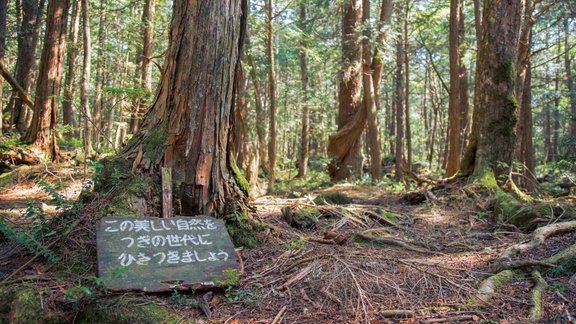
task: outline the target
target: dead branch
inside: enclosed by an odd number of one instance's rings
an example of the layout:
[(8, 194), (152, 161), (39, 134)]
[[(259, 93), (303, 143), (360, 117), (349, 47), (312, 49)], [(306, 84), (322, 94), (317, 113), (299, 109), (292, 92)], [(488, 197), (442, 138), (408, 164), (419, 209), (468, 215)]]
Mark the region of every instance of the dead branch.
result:
[(414, 246), (406, 242), (396, 239), (392, 238), (376, 237), (369, 235), (364, 234), (366, 233), (355, 233), (354, 236), (361, 239), (381, 244), (385, 244), (400, 247), (416, 252), (427, 254), (440, 254), (440, 253), (420, 248)]
[(28, 106), (33, 109), (34, 109), (34, 104), (32, 99), (27, 95), (25, 90), (22, 87), (10, 74), (6, 68), (3, 61), (0, 58), (0, 74), (11, 86), (18, 94), (22, 101)]

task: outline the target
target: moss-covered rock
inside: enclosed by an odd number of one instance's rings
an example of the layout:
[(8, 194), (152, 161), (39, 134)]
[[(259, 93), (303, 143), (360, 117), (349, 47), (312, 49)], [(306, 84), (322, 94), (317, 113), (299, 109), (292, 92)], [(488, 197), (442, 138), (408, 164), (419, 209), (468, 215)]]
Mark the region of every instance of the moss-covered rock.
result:
[(255, 247), (258, 243), (256, 233), (263, 230), (264, 226), (250, 217), (249, 212), (245, 206), (241, 201), (229, 201), (226, 207), (225, 213), (223, 216), (227, 230), (233, 242), (236, 247), (243, 246), (249, 248)]
[(77, 318), (77, 323), (115, 323), (119, 324), (146, 323), (182, 323), (182, 317), (160, 305), (150, 302), (144, 304), (142, 300), (134, 299), (126, 299), (118, 297), (99, 300), (89, 305), (81, 312)]
[(328, 192), (318, 195), (314, 201), (314, 203), (319, 205), (328, 204), (340, 205), (344, 205), (352, 203), (352, 199), (348, 196), (342, 193), (338, 192)]
[(297, 209), (293, 209), (290, 207), (283, 207), (282, 210), (283, 217), (286, 222), (291, 226), (298, 229), (304, 230), (308, 230), (315, 229), (317, 224), (318, 218), (323, 214), (319, 209), (312, 207), (305, 207)]

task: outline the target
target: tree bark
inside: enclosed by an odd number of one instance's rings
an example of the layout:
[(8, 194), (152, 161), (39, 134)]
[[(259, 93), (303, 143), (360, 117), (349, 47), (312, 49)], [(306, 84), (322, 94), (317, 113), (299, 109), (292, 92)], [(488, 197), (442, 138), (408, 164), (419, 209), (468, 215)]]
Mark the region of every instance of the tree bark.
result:
[(57, 121), (57, 110), (58, 106), (57, 95), (59, 97), (66, 37), (67, 16), (69, 5), (69, 0), (51, 0), (48, 5), (45, 36), (38, 75), (38, 80), (35, 95), (35, 110), (31, 125), (25, 137), (25, 141), (29, 144), (37, 148), (41, 153), (45, 153), (50, 158), (55, 161), (59, 160), (59, 154), (54, 132)]
[[(247, 62), (250, 67), (250, 76), (254, 92), (255, 109), (256, 121), (256, 130), (258, 143), (259, 159), (259, 163), (265, 173), (268, 173), (268, 167), (266, 149), (266, 139), (265, 130), (266, 132), (265, 121), (266, 121), (262, 99), (261, 89), (259, 80), (257, 74), (255, 65), (252, 57), (250, 53), (247, 53), (246, 58)], [(247, 40), (248, 43), (248, 37)]]
[(67, 70), (64, 88), (64, 99), (62, 103), (63, 117), (63, 124), (71, 126), (73, 131), (66, 136), (69, 137), (77, 133), (77, 123), (74, 111), (74, 102), (76, 90), (76, 66), (79, 54), (78, 37), (79, 28), (80, 12), (81, 7), (80, 2), (74, 1), (72, 5), (72, 13), (70, 25), (67, 54)]
[[(0, 0), (0, 62), (3, 61), (5, 49), (6, 29), (7, 12), (8, 2), (7, 0)], [(3, 135), (3, 128), (4, 124), (3, 119), (3, 99), (2, 101), (3, 93), (3, 79), (0, 78), (0, 137), (4, 136)]]
[(161, 167), (171, 167), (173, 171), (175, 210), (185, 215), (208, 214), (224, 215), (233, 213), (237, 202), (246, 205), (246, 187), (233, 161), (229, 136), (234, 94), (234, 80), (240, 56), (245, 26), (246, 0), (235, 0), (222, 1), (175, 0), (168, 49), (159, 88), (152, 106), (145, 116), (139, 130), (123, 151), (122, 156), (130, 162), (136, 172), (150, 175), (158, 185)]
[(306, 16), (306, 11), (307, 3), (303, 1), (300, 5), (299, 17), (299, 21), (300, 28), (304, 34), (300, 43), (299, 58), (301, 82), (301, 87), (303, 95), (301, 124), (302, 123), (300, 142), (300, 150), (298, 160), (298, 172), (297, 177), (306, 178), (308, 171), (309, 138), (309, 108), (308, 103), (309, 99), (308, 90), (308, 74), (307, 57), (306, 53), (308, 45), (306, 39), (307, 35)]
[[(37, 45), (39, 36), (36, 32), (36, 25), (42, 14), (44, 0), (22, 0), (21, 6), (22, 10), (22, 18), (18, 35), (18, 50), (15, 76), (17, 83), (21, 85), (27, 94), (32, 92), (35, 64), (35, 52)], [(25, 134), (29, 126), (28, 120), (31, 110), (27, 108), (19, 97), (15, 97), (15, 102), (12, 119), (12, 123), (20, 134)]]
[(396, 86), (396, 114), (395, 118), (396, 124), (395, 159), (395, 176), (398, 181), (403, 181), (403, 172), (402, 168), (404, 163), (404, 127), (403, 123), (404, 117), (404, 91), (403, 63), (403, 47), (401, 37), (396, 42), (396, 76), (395, 80)]
[(104, 52), (106, 32), (105, 32), (107, 12), (107, 0), (101, 0), (100, 3), (98, 40), (97, 53), (97, 59), (95, 63), (96, 72), (94, 94), (94, 98), (92, 120), (92, 133), (94, 144), (96, 149), (100, 148), (101, 140), (102, 117), (103, 105), (102, 91), (104, 78), (105, 60)]
[(340, 75), (340, 82), (338, 92), (338, 100), (339, 104), (337, 120), (338, 132), (329, 138), (328, 152), (332, 159), (329, 169), (330, 176), (333, 182), (360, 176), (362, 169), (361, 142), (361, 136), (366, 120), (366, 110), (362, 108), (360, 99), (361, 83), (361, 64), (362, 54), (359, 27), (361, 23), (361, 0), (344, 1), (344, 13), (342, 23), (342, 40), (343, 66)]
[(475, 154), (474, 177), (486, 185), (495, 187), (495, 181), (499, 175), (505, 173), (512, 162), (516, 137), (515, 129), (518, 119), (517, 115), (518, 106), (515, 96), (514, 81), (517, 56), (517, 43), (519, 38), (521, 11), (522, 7), (520, 0), (505, 1), (487, 0), (484, 7), (482, 31), (482, 36), (478, 50), (478, 99), (476, 108), (478, 115), (478, 131), (477, 148)]
[(269, 112), (270, 116), (269, 123), (268, 162), (269, 162), (268, 170), (269, 182), (269, 189), (272, 189), (275, 183), (276, 152), (277, 146), (277, 104), (276, 75), (275, 63), (274, 30), (273, 0), (266, 0), (266, 12), (267, 16), (266, 21), (266, 38), (267, 46), (268, 68), (268, 86), (270, 107)]
[(461, 106), (460, 89), (460, 45), (459, 36), (460, 15), (462, 3), (461, 0), (450, 0), (449, 44), (450, 85), (449, 100), (449, 128), (448, 141), (449, 145), (446, 172), (446, 176), (450, 177), (457, 173), (460, 161), (461, 139), (460, 127), (461, 115)]
[(83, 49), (84, 53), (83, 62), (83, 72), (82, 74), (80, 98), (81, 103), (82, 119), (84, 122), (84, 127), (83, 138), (85, 155), (88, 156), (92, 154), (92, 129), (95, 128), (91, 112), (89, 106), (89, 92), (91, 69), (91, 44), (90, 27), (88, 11), (88, 0), (82, 0), (82, 10), (83, 32)]
[(406, 134), (405, 132), (406, 146), (406, 162), (407, 166), (411, 171), (412, 165), (412, 141), (411, 137), (410, 96), (410, 64), (408, 52), (409, 52), (408, 25), (409, 13), (410, 5), (410, 1), (406, 1), (405, 7), (404, 26), (404, 47), (403, 51), (404, 55), (405, 75), (406, 80), (405, 83), (405, 94), (404, 98), (405, 102), (404, 108), (405, 112)]
[(566, 72), (566, 85), (569, 93), (570, 105), (570, 112), (571, 116), (569, 124), (569, 143), (567, 153), (567, 158), (569, 159), (576, 160), (576, 90), (574, 85), (574, 81), (572, 71), (572, 61), (569, 49), (569, 40), (570, 30), (569, 19), (566, 15), (564, 18), (564, 46), (565, 50), (564, 59), (564, 64)]

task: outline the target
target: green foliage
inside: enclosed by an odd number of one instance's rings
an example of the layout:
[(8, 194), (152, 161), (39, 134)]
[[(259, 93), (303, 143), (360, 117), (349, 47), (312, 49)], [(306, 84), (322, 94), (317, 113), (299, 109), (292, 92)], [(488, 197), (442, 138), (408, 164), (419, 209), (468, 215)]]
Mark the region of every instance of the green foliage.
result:
[(189, 297), (188, 295), (184, 294), (181, 293), (176, 290), (174, 290), (168, 301), (169, 304), (177, 308), (185, 307), (190, 308), (192, 308), (197, 307), (198, 303), (193, 297)]
[(307, 247), (307, 243), (299, 237), (293, 237), (291, 241), (286, 245), (285, 244), (285, 249), (288, 250), (301, 250), (306, 248)]
[(225, 297), (231, 302), (241, 302), (245, 304), (253, 304), (259, 301), (261, 297), (259, 293), (250, 290), (238, 289), (233, 289), (232, 287), (228, 287), (225, 291)]

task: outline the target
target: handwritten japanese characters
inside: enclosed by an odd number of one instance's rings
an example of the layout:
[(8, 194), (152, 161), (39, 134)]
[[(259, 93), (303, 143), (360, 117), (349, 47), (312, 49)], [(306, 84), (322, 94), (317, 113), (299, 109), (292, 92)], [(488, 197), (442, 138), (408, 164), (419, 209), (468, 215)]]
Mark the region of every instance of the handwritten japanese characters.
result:
[(97, 232), (99, 275), (110, 290), (138, 290), (154, 292), (172, 290), (176, 286), (182, 288), (214, 287), (226, 279), (224, 271), (228, 269), (239, 270), (239, 265), (232, 242), (222, 221), (209, 216), (197, 216), (193, 217), (176, 217), (167, 219), (149, 218), (105, 217), (100, 221)]

